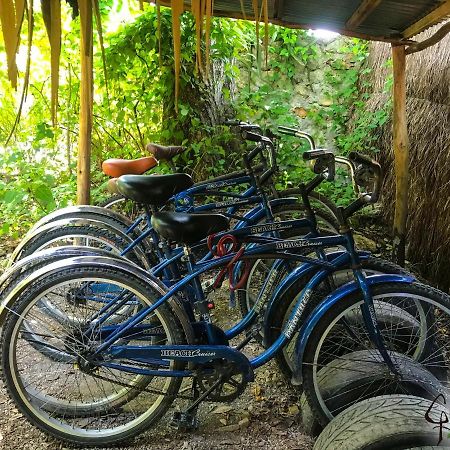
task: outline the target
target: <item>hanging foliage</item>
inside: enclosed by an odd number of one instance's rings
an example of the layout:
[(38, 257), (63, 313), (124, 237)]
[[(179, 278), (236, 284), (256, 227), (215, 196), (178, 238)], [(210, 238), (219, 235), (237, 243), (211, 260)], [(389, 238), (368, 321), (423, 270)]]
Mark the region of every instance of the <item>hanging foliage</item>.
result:
[(5, 47), (5, 50), (7, 57), (8, 77), (13, 87), (17, 88), (17, 74), (16, 53), (17, 53), (20, 41), (20, 33), (25, 11), (25, 0), (0, 0), (0, 20), (2, 28)]
[[(21, 29), (26, 7), (26, 0), (0, 0), (0, 21), (2, 28), (7, 56), (8, 76), (13, 87), (17, 87), (17, 80), (18, 72), (16, 62), (16, 54), (19, 46)], [(61, 50), (61, 0), (41, 0), (42, 13), (50, 44), (51, 64), (51, 112), (53, 124), (56, 125), (57, 119), (59, 76), (59, 65)], [(196, 72), (202, 74), (207, 80), (210, 69), (210, 50), (211, 18), (214, 13), (213, 0), (191, 0), (191, 10), (195, 20), (196, 42)], [(181, 33), (181, 22), (180, 18), (184, 11), (184, 0), (171, 0), (175, 85), (175, 110), (178, 111), (178, 102), (180, 87)], [(260, 22), (264, 19), (265, 29), (264, 43), (266, 64), (267, 66), (268, 43), (268, 0), (252, 0), (253, 15), (256, 25), (256, 38), (257, 58), (259, 62), (259, 38)], [(104, 61), (104, 50), (99, 1), (95, 0), (93, 4), (96, 24), (103, 61)], [(76, 0), (66, 0), (73, 9), (73, 18), (78, 15), (79, 9), (83, 9), (86, 1)], [(158, 35), (159, 45), (161, 48), (160, 15), (160, 0), (157, 0), (158, 22)], [(205, 44), (205, 56), (202, 55), (202, 44), (203, 40)], [(244, 3), (241, 1), (242, 12), (245, 18)], [(29, 23), (32, 27), (33, 22), (30, 17)], [(105, 81), (107, 84), (107, 77), (105, 72)], [(143, 7), (143, 1), (138, 3)]]
[[(214, 13), (214, 5), (213, 0), (191, 0), (191, 11), (195, 19), (196, 41), (196, 71), (204, 76), (205, 80), (208, 78), (210, 63), (210, 48), (211, 18)], [(172, 16), (172, 26), (174, 53), (175, 95), (175, 110), (178, 111), (180, 64), (181, 21), (180, 17), (183, 12), (183, 0), (171, 0)], [(265, 61), (267, 67), (269, 31), (268, 0), (262, 0), (261, 5), (259, 0), (252, 0), (253, 13), (256, 27), (256, 47), (258, 66), (260, 50), (259, 44), (260, 40), (260, 21), (264, 21), (265, 30), (264, 39)], [(160, 4), (159, 0), (157, 0), (158, 22), (158, 30), (160, 30), (160, 11), (159, 13)], [(205, 43), (205, 58), (202, 57), (201, 46), (203, 39)], [(245, 8), (242, 0), (241, 1), (241, 8), (243, 16), (246, 20)], [(160, 31), (158, 31), (158, 38), (160, 41)]]
[(173, 36), (174, 58), (175, 80), (175, 109), (178, 113), (179, 82), (180, 80), (181, 56), (181, 24), (180, 17), (184, 10), (183, 5), (183, 0), (172, 0), (172, 32)]
[(51, 54), (51, 112), (53, 124), (55, 125), (57, 120), (58, 88), (59, 88), (59, 65), (61, 50), (61, 5), (60, 0), (41, 0), (41, 6), (44, 22), (47, 32), (49, 38)]
[(213, 0), (205, 0), (206, 4), (205, 15), (205, 47), (206, 59), (205, 70), (206, 78), (208, 78), (210, 67), (210, 45), (211, 41), (210, 37), (211, 29), (211, 19), (213, 8)]
[(28, 41), (27, 56), (26, 67), (23, 86), (21, 98), (17, 114), (16, 115), (13, 126), (5, 143), (7, 145), (14, 134), (20, 120), (24, 103), (26, 99), (28, 92), (29, 80), (30, 76), (31, 60), (31, 55), (33, 39), (34, 25), (33, 3), (31, 0), (28, 5), (27, 17), (28, 21)]
[(264, 25), (265, 29), (264, 36), (264, 41), (265, 61), (265, 65), (267, 69), (268, 61), (268, 52), (269, 32), (268, 9), (268, 0), (263, 0), (263, 6), (262, 4), (263, 11)]
[(204, 0), (192, 0), (191, 9), (193, 15), (195, 20), (196, 36), (196, 70), (202, 72), (201, 44), (202, 30), (203, 14), (203, 10)]

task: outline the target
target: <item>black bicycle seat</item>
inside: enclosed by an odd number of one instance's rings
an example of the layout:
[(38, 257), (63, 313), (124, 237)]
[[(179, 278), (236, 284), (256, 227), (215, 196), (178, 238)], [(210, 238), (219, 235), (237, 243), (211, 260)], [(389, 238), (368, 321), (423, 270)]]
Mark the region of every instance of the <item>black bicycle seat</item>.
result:
[(194, 184), (192, 179), (188, 174), (178, 173), (180, 174), (156, 175), (124, 175), (117, 179), (117, 186), (118, 190), (123, 196), (136, 202), (144, 204), (161, 205), (165, 204), (172, 196), (190, 187)]
[(194, 214), (171, 212), (158, 212), (153, 215), (151, 220), (153, 228), (163, 237), (176, 242), (188, 244), (195, 243), (201, 240), (211, 234), (227, 230), (229, 227), (229, 220), (224, 216), (220, 214)]

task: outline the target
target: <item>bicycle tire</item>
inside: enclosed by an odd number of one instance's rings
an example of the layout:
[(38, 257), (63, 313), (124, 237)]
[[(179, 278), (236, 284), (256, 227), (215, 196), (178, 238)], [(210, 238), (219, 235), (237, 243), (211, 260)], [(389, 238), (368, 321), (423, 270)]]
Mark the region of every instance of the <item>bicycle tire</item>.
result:
[(123, 195), (119, 194), (114, 194), (110, 196), (109, 196), (105, 199), (97, 203), (96, 205), (100, 207), (109, 208), (113, 205), (126, 200), (126, 199)]
[[(30, 255), (40, 250), (47, 248), (53, 243), (58, 242), (58, 240), (67, 239), (75, 237), (86, 239), (91, 239), (102, 244), (107, 248), (114, 248), (117, 255), (130, 244), (120, 236), (110, 231), (94, 225), (84, 225), (80, 226), (74, 225), (69, 225), (64, 227), (53, 229), (43, 234), (38, 234), (27, 243), (23, 248), (20, 254), (20, 258)], [(147, 262), (142, 260), (138, 253), (131, 250), (125, 257), (136, 264), (144, 267)]]
[[(334, 417), (327, 407), (321, 392), (318, 377), (318, 373), (321, 367), (327, 363), (327, 359), (322, 359), (322, 355), (327, 351), (327, 344), (335, 348), (339, 343), (333, 342), (333, 332), (345, 334), (345, 328), (339, 325), (341, 319), (353, 311), (361, 311), (362, 300), (360, 292), (353, 292), (340, 300), (332, 308), (328, 309), (311, 331), (305, 349), (302, 362), (303, 385), (307, 400), (318, 421), (323, 427)], [(433, 319), (443, 321), (450, 312), (450, 297), (438, 290), (418, 283), (405, 284), (399, 283), (385, 283), (372, 286), (371, 290), (374, 302), (380, 305), (388, 303), (389, 296), (399, 298), (401, 294), (405, 299), (408, 294), (414, 302), (419, 301), (425, 305), (433, 305), (441, 309), (435, 314), (433, 309), (423, 306), (419, 314), (433, 314)], [(446, 363), (441, 357), (445, 352), (445, 348), (442, 343), (446, 340), (440, 339), (445, 330), (441, 329), (437, 324), (423, 319), (419, 326), (420, 335), (407, 335), (406, 328), (393, 327), (393, 332), (398, 333), (400, 343), (408, 341), (410, 349), (407, 356), (420, 363), (427, 369)], [(366, 350), (375, 351), (368, 337), (364, 322), (360, 321), (360, 336), (353, 322), (352, 327), (352, 338), (356, 346), (348, 351)], [(390, 351), (397, 351), (396, 344), (396, 337), (389, 334), (389, 329), (379, 329), (384, 339), (386, 348)], [(349, 342), (344, 339), (344, 345)], [(445, 373), (449, 372), (446, 366)]]
[[(61, 283), (90, 278), (101, 279), (129, 287), (148, 305), (153, 303), (160, 297), (150, 287), (137, 277), (115, 269), (101, 269), (89, 267), (66, 268), (40, 278), (21, 293), (8, 314), (2, 329), (2, 342), (0, 355), (2, 367), (1, 376), (7, 391), (17, 408), (29, 422), (47, 434), (69, 443), (87, 446), (103, 446), (116, 444), (127, 440), (148, 429), (162, 417), (172, 403), (181, 384), (181, 378), (168, 378), (164, 387), (165, 393), (153, 409), (149, 409), (142, 414), (143, 418), (127, 428), (123, 426), (113, 427), (102, 437), (100, 431), (91, 431), (83, 433), (81, 426), (76, 427), (74, 420), (80, 416), (78, 408), (65, 404), (61, 407), (64, 413), (59, 422), (46, 410), (50, 401), (44, 402), (31, 395), (29, 384), (25, 387), (19, 378), (17, 341), (20, 331), (20, 321), (24, 319), (39, 297), (50, 289), (61, 286)], [(177, 320), (167, 305), (162, 305), (156, 310), (171, 344), (184, 344), (186, 340)], [(112, 408), (119, 412), (123, 406), (136, 398), (136, 389), (130, 389), (121, 396), (117, 396), (117, 404), (107, 403), (108, 409), (102, 404), (88, 414), (89, 410), (81, 411), (93, 420), (94, 413), (104, 412), (110, 414)], [(148, 385), (148, 377), (141, 375), (139, 390)], [(172, 370), (180, 370), (185, 365), (174, 361)], [(63, 428), (62, 422), (67, 415), (72, 422)]]

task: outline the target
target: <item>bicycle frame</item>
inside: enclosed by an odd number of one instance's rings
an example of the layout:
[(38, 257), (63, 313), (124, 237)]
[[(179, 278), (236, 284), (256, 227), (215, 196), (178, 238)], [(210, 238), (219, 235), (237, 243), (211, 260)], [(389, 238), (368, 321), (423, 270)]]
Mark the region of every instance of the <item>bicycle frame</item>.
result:
[[(270, 348), (251, 360), (247, 360), (247, 367), (243, 372), (250, 380), (254, 369), (265, 364), (287, 345), (296, 330), (306, 303), (314, 288), (337, 266), (336, 262), (348, 257), (355, 263), (354, 273), (356, 278), (351, 289), (360, 289), (364, 294), (364, 302), (370, 313), (371, 321), (364, 314), (364, 320), (371, 335), (379, 336), (370, 290), (370, 286), (378, 283), (390, 281), (410, 284), (414, 279), (408, 276), (390, 275), (364, 277), (364, 273), (358, 268), (359, 257), (353, 246), (353, 241), (350, 233), (343, 235), (326, 237), (306, 238), (285, 241), (272, 238), (258, 238), (270, 241), (245, 250), (242, 259), (269, 258), (299, 260), (324, 267), (314, 275), (300, 295), (292, 312), (279, 337)], [(228, 263), (235, 255), (231, 254), (211, 261), (199, 262), (192, 266), (192, 271), (183, 279), (178, 282), (164, 295), (151, 306), (142, 310), (137, 314), (118, 326), (104, 342), (96, 350), (94, 357), (104, 353), (112, 357), (141, 361), (149, 361), (159, 367), (169, 368), (168, 360), (180, 361), (203, 362), (217, 358), (229, 359), (239, 364), (243, 363), (242, 359), (236, 355), (236, 350), (227, 346), (226, 335), (219, 336), (219, 342), (211, 342), (207, 345), (187, 346), (129, 346), (114, 345), (120, 338), (127, 335), (132, 328), (138, 325), (164, 303), (204, 272)], [(286, 250), (327, 248), (343, 245), (349, 254), (337, 256), (336, 261), (315, 260), (293, 253), (287, 253)], [(313, 316), (315, 323), (326, 308), (340, 299), (349, 288), (347, 285), (330, 295)], [(177, 371), (166, 370), (163, 375), (160, 370), (156, 370), (137, 368), (138, 372), (150, 375), (173, 376), (193, 376), (189, 370)], [(391, 362), (383, 343), (374, 339), (377, 346), (390, 366)], [(108, 362), (110, 368), (134, 372), (135, 368)], [(306, 342), (310, 328), (302, 328), (304, 334), (302, 342)], [(203, 322), (206, 327), (213, 327), (209, 322)], [(218, 334), (210, 333), (212, 337)]]

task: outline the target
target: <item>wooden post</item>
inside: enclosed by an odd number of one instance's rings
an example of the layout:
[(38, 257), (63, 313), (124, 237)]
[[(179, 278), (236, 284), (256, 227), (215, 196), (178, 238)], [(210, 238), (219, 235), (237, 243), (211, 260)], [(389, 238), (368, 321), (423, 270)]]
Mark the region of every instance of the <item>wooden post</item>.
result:
[(89, 204), (90, 200), (90, 173), (91, 151), (92, 120), (93, 110), (93, 39), (92, 0), (79, 1), (80, 23), (81, 84), (80, 89), (79, 142), (77, 172), (77, 204)]
[(393, 141), (395, 165), (396, 187), (395, 213), (394, 217), (393, 236), (393, 255), (394, 261), (401, 265), (405, 264), (405, 251), (406, 229), (408, 213), (409, 166), (409, 142), (407, 126), (406, 109), (406, 59), (405, 46), (401, 45), (397, 46), (392, 46), (393, 68), (394, 83), (393, 88)]

